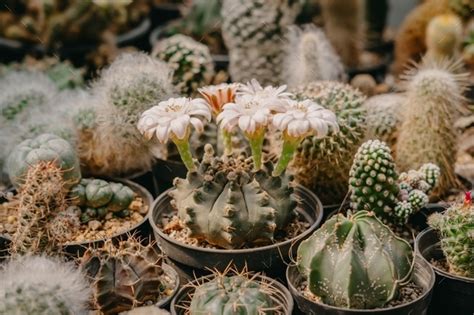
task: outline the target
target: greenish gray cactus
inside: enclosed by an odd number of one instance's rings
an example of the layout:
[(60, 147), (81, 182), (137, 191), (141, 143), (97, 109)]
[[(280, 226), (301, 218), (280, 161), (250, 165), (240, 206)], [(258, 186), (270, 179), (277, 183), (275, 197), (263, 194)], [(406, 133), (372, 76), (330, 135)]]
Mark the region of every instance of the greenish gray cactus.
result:
[(214, 76), (214, 64), (208, 47), (196, 41), (190, 37), (180, 34), (161, 40), (154, 48), (152, 55), (167, 63), (173, 71), (173, 83), (182, 94), (190, 96), (197, 93), (197, 88), (210, 84)]
[(289, 176), (274, 177), (270, 175), (273, 167), (271, 163), (266, 163), (263, 169), (253, 173), (252, 159), (241, 156), (237, 158), (215, 157), (213, 147), (208, 144), (205, 148), (205, 153), (197, 171), (189, 172), (186, 179), (176, 178), (174, 184), (174, 189), (169, 193), (172, 199), (172, 205), (177, 209), (179, 218), (190, 230), (190, 237), (206, 240), (208, 243), (225, 248), (238, 248), (250, 243), (266, 244), (272, 242), (276, 231), (283, 229), (293, 216), (296, 206), (296, 202)]
[(73, 264), (60, 261), (56, 259), (39, 256), (23, 256), (10, 261), (4, 266), (0, 272), (0, 281), (2, 284), (0, 287), (0, 314), (17, 315), (29, 314), (42, 315), (80, 315), (87, 314), (87, 306), (91, 291), (90, 287), (84, 275)]
[(358, 309), (366, 309), (382, 307), (397, 296), (399, 287), (411, 278), (414, 256), (410, 244), (398, 237), (371, 212), (361, 211), (347, 217), (337, 214), (331, 218), (309, 238), (301, 243), (297, 252), (297, 265), (300, 272), (307, 278), (309, 290), (327, 304), (339, 307), (346, 307)]
[(11, 181), (17, 188), (23, 181), (23, 179), (29, 167), (41, 161), (50, 161), (55, 163), (58, 167), (64, 171), (63, 175), (68, 184), (72, 186), (80, 180), (81, 176), (79, 161), (76, 155), (74, 148), (65, 140), (57, 136), (50, 134), (42, 134), (35, 138), (26, 140), (17, 145), (9, 155), (6, 165), (6, 169), (9, 175)]
[(450, 272), (456, 275), (470, 278), (474, 278), (474, 255), (473, 251), (474, 245), (474, 206), (472, 205), (471, 194), (469, 191), (463, 204), (459, 203), (453, 205), (443, 213), (435, 213), (428, 218), (428, 224), (438, 232), (441, 240), (441, 247), (448, 263)]

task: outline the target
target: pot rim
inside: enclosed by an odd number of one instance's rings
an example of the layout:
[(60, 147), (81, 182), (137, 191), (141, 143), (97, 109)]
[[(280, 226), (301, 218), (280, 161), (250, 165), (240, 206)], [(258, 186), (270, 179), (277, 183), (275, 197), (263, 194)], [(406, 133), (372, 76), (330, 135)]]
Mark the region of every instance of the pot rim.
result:
[[(431, 264), (425, 264), (429, 269), (431, 276), (429, 283), (429, 288), (426, 290), (416, 299), (407, 303), (399, 305), (392, 307), (369, 309), (355, 309), (340, 307), (338, 307), (323, 303), (310, 300), (303, 296), (299, 290), (295, 287), (290, 279), (289, 274), (291, 269), (293, 268), (297, 269), (297, 266), (294, 264), (289, 265), (286, 270), (285, 274), (287, 282), (291, 292), (297, 292), (298, 296), (302, 298), (306, 301), (319, 305), (323, 306), (334, 311), (339, 312), (367, 313), (371, 313), (376, 312), (397, 310), (420, 301), (426, 298), (433, 290), (435, 284), (435, 280), (436, 276)], [(420, 259), (422, 263), (427, 263), (425, 259), (419, 254), (415, 254), (415, 259)]]
[[(419, 242), (421, 238), (422, 237), (427, 234), (432, 233), (436, 233), (437, 235), (436, 230), (432, 229), (434, 228), (428, 227), (418, 234), (416, 238), (415, 239), (415, 252), (426, 262), (430, 265), (435, 272), (437, 274), (450, 279), (474, 284), (474, 278), (470, 278), (462, 276), (455, 275), (451, 273), (445, 271), (439, 268), (434, 265), (424, 257), (419, 248)], [(439, 243), (439, 241), (436, 243), (432, 245)]]
[(147, 217), (152, 228), (159, 236), (167, 241), (176, 245), (182, 247), (192, 250), (214, 254), (244, 254), (263, 251), (290, 244), (311, 234), (321, 223), (323, 216), (323, 210), (321, 202), (314, 193), (302, 185), (297, 184), (293, 186), (295, 189), (309, 194), (313, 196), (316, 202), (317, 206), (320, 210), (315, 220), (305, 231), (290, 239), (285, 241), (259, 247), (239, 249), (226, 249), (206, 248), (185, 244), (170, 237), (161, 230), (153, 219), (153, 214), (157, 205), (165, 198), (169, 198), (168, 194), (173, 188), (168, 189), (159, 195), (154, 201), (150, 211), (148, 212)]
[(177, 294), (180, 290), (181, 281), (178, 273), (173, 267), (165, 262), (162, 263), (162, 268), (164, 272), (175, 280), (175, 284), (172, 289), (173, 289), (173, 293), (169, 296), (164, 299), (157, 301), (154, 305), (158, 307), (164, 307), (168, 305)]
[[(294, 300), (290, 290), (286, 287), (279, 281), (275, 279), (266, 276), (261, 273), (255, 272), (251, 272), (249, 273), (257, 276), (253, 279), (257, 279), (260, 283), (263, 279), (272, 285), (281, 293), (287, 298), (288, 304), (285, 310), (285, 314), (291, 314), (294, 308)], [(190, 281), (182, 286), (178, 292), (174, 296), (171, 302), (170, 306), (170, 310), (172, 314), (177, 314), (175, 310), (177, 307), (178, 302), (178, 298), (186, 292), (186, 290), (193, 290), (197, 284), (202, 284), (210, 281), (216, 277), (213, 273), (209, 275), (203, 276)], [(186, 297), (190, 296), (187, 293)], [(180, 301), (183, 299), (179, 299)]]

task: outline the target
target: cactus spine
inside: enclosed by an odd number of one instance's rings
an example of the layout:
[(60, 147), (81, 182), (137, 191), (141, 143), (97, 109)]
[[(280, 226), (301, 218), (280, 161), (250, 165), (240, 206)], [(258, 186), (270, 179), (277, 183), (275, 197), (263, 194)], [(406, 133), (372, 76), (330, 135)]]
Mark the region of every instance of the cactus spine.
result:
[(474, 255), (473, 251), (474, 245), (474, 206), (472, 205), (471, 194), (467, 192), (464, 204), (454, 204), (447, 210), (443, 213), (435, 213), (428, 218), (428, 224), (433, 228), (438, 231), (441, 241), (441, 247), (448, 263), (450, 272), (457, 275), (470, 278), (474, 278)]
[(405, 241), (399, 238), (372, 213), (365, 211), (360, 211), (345, 218), (342, 214), (337, 214), (331, 218), (309, 238), (301, 243), (298, 249), (297, 260), (297, 265), (300, 272), (307, 277), (309, 290), (327, 304), (342, 307), (366, 309), (382, 307), (396, 296), (398, 289), (402, 283), (410, 279), (414, 256), (410, 245)]
[(396, 154), (397, 164), (402, 171), (419, 168), (424, 163), (432, 162), (441, 168), (441, 176), (435, 192), (436, 195), (444, 195), (449, 189), (458, 187), (459, 185), (454, 169), (457, 150), (457, 134), (453, 124), (458, 110), (463, 102), (463, 94), (465, 74), (454, 74), (460, 69), (460, 63), (440, 62), (427, 61), (424, 65), (408, 73), (407, 101), (403, 107), (404, 120), (401, 126), (396, 148)]
[(434, 17), (428, 24), (426, 32), (426, 44), (427, 48), (426, 57), (431, 58), (437, 61), (441, 61), (448, 58), (457, 59), (459, 56), (463, 33), (463, 28), (461, 19), (457, 16), (453, 14), (444, 14)]

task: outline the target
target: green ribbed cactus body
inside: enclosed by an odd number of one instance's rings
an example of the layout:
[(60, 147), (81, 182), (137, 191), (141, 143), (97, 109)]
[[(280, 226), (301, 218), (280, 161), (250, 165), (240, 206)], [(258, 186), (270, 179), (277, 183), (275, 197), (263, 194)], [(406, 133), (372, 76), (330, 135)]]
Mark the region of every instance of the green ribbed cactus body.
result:
[(192, 297), (191, 304), (188, 311), (190, 315), (210, 314), (221, 315), (231, 315), (235, 314), (248, 315), (270, 314), (274, 313), (271, 310), (274, 303), (271, 297), (264, 292), (261, 284), (242, 275), (236, 275), (234, 276), (226, 276), (218, 277), (197, 287)]
[(312, 136), (305, 138), (299, 147), (289, 168), (298, 182), (312, 189), (324, 203), (334, 203), (342, 201), (347, 191), (347, 185), (352, 159), (363, 139), (365, 134), (365, 120), (366, 114), (363, 104), (365, 97), (358, 91), (346, 84), (330, 81), (313, 82), (296, 88), (292, 91), (298, 99), (309, 98), (335, 113), (340, 130), (339, 133), (330, 132), (325, 138), (321, 139)]
[(340, 307), (344, 307), (365, 309), (382, 307), (396, 296), (399, 285), (410, 278), (414, 256), (410, 245), (405, 241), (399, 238), (372, 213), (365, 211), (360, 211), (348, 217), (338, 214), (331, 218), (309, 238), (301, 243), (298, 249), (297, 264), (301, 273), (306, 276), (309, 284), (309, 289), (312, 293), (321, 298), (324, 303)]
[(450, 272), (465, 277), (474, 278), (474, 207), (470, 198), (470, 192), (464, 204), (455, 204), (443, 213), (438, 213), (434, 214), (428, 218), (428, 224), (433, 228), (438, 231), (441, 241), (441, 247), (448, 263)]
[(293, 216), (296, 204), (290, 177), (283, 175), (279, 177), (270, 176), (272, 170), (271, 163), (266, 163), (264, 169), (254, 172), (252, 160), (242, 156), (238, 158), (223, 158), (215, 157), (212, 146), (206, 145), (204, 157), (196, 172), (189, 172), (186, 179), (175, 178), (174, 189), (170, 193), (172, 204), (178, 211), (178, 216), (190, 230), (190, 236), (199, 239), (204, 239), (211, 244), (226, 248), (240, 248), (246, 244), (259, 243), (267, 244), (273, 241), (275, 232), (284, 228)]

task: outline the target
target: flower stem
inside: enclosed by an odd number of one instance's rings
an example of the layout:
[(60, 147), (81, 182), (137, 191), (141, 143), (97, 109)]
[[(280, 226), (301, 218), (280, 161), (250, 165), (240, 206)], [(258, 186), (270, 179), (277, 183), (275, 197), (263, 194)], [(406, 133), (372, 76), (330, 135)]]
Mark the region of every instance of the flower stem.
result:
[(176, 138), (172, 139), (176, 146), (183, 162), (187, 169), (191, 172), (195, 170), (195, 166), (189, 144), (188, 138), (181, 139), (177, 139)]
[(302, 140), (301, 138), (296, 138), (288, 136), (284, 136), (284, 140), (281, 154), (276, 166), (275, 167), (272, 173), (273, 176), (280, 176), (285, 170), (292, 158), (298, 146)]
[(232, 153), (232, 132), (230, 132), (224, 129), (222, 129), (222, 133), (224, 146), (224, 155), (231, 155)]
[(254, 133), (252, 134), (246, 134), (247, 137), (249, 141), (254, 162), (254, 166), (255, 170), (260, 170), (262, 165), (262, 151), (265, 132), (265, 128), (261, 128)]

